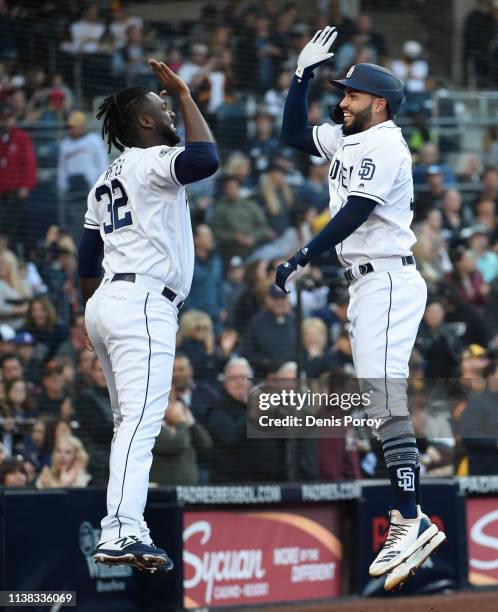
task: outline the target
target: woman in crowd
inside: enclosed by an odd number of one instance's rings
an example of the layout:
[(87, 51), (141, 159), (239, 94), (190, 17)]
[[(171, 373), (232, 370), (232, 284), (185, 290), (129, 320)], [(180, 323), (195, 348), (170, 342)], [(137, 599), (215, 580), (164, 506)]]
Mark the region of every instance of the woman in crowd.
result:
[(57, 323), (57, 317), (55, 309), (50, 299), (46, 295), (41, 295), (34, 298), (30, 303), (28, 313), (27, 329), (33, 336), (37, 344), (44, 344), (48, 350), (47, 359), (54, 355), (59, 345), (64, 341), (65, 337), (63, 331)]
[(481, 308), (488, 302), (490, 290), (489, 284), (485, 283), (481, 274), (477, 269), (475, 255), (471, 250), (464, 246), (460, 246), (451, 253), (451, 259), (453, 266), (453, 271), (448, 277), (449, 282), (454, 286), (463, 300), (468, 304), (477, 308)]
[(28, 309), (28, 291), (26, 287), (19, 277), (17, 270), (17, 259), (10, 253), (7, 250), (0, 255), (0, 322), (5, 323), (17, 330), (23, 327)]
[(55, 449), (52, 456), (51, 467), (45, 466), (42, 471), (36, 482), (37, 489), (58, 488), (67, 488), (86, 487), (91, 479), (91, 476), (87, 473), (86, 468), (88, 461), (88, 456), (81, 441), (76, 437), (69, 435), (62, 435), (57, 439)]
[(327, 345), (327, 328), (322, 319), (315, 317), (307, 317), (302, 324), (302, 334), (304, 350), (304, 362), (303, 366), (308, 379), (315, 379), (325, 372), (329, 371), (334, 365), (334, 358), (330, 349)]
[(37, 474), (45, 467), (50, 465), (51, 457), (55, 444), (55, 434), (57, 422), (54, 418), (46, 416), (37, 418), (29, 435), (26, 435), (22, 443), (22, 450), (24, 454), (35, 467)]
[(188, 356), (193, 367), (196, 379), (215, 382), (220, 369), (220, 358), (217, 353), (212, 320), (206, 313), (199, 310), (190, 310), (183, 315), (180, 320), (180, 340), (179, 349)]

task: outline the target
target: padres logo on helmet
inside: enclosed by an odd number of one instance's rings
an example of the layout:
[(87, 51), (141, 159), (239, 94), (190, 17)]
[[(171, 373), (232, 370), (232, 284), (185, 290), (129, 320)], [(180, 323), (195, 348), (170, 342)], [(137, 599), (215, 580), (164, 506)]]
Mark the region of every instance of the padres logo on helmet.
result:
[(349, 70), (346, 75), (346, 78), (349, 78), (353, 73), (356, 66), (354, 64)]

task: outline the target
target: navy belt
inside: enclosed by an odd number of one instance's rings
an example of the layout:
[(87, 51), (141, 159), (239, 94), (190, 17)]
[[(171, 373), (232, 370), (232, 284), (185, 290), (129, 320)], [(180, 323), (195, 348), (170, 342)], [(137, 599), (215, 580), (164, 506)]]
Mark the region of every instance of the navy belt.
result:
[[(374, 266), (370, 263), (366, 263), (359, 266), (359, 273), (363, 276), (369, 273), (374, 271)], [(409, 256), (401, 256), (402, 266), (411, 265), (415, 265), (415, 258), (411, 255)], [(353, 282), (354, 278), (350, 270), (349, 269), (344, 272), (345, 277), (348, 282)]]
[[(124, 281), (128, 282), (135, 283), (136, 279), (136, 273), (117, 273), (112, 277), (111, 282), (118, 281)], [(177, 294), (167, 287), (164, 288), (161, 294), (171, 302), (173, 302), (177, 296)], [(177, 304), (177, 308), (180, 310), (185, 302), (183, 300)]]

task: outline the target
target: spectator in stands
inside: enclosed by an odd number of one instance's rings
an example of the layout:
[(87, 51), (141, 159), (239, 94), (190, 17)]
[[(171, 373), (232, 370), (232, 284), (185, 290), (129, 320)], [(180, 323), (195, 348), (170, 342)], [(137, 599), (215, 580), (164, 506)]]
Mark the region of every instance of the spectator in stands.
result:
[(491, 233), (495, 232), (497, 228), (496, 217), (496, 201), (487, 196), (481, 195), (474, 205), (475, 217), (475, 221), (477, 224), (482, 225)]
[(482, 275), (477, 268), (475, 255), (471, 250), (464, 246), (460, 246), (450, 253), (451, 259), (453, 266), (453, 271), (448, 278), (449, 282), (454, 285), (459, 294), (464, 301), (469, 304), (476, 307), (483, 307), (487, 302), (489, 298), (490, 289), (488, 284), (484, 282)]
[(360, 13), (355, 21), (356, 32), (364, 36), (366, 40), (365, 41), (366, 46), (371, 47), (374, 49), (378, 61), (380, 64), (387, 55), (387, 48), (384, 34), (372, 30), (372, 23), (370, 15), (365, 13)]
[(93, 484), (105, 484), (108, 478), (109, 470), (109, 446), (113, 433), (113, 414), (107, 386), (101, 365), (94, 353), (91, 378), (91, 385), (78, 394), (74, 401), (75, 417), (79, 424), (79, 436), (89, 455), (89, 470), (93, 478)]
[(223, 281), (223, 300), (227, 314), (227, 327), (234, 327), (234, 318), (235, 306), (241, 293), (245, 289), (244, 281), (244, 277), (246, 269), (240, 256), (233, 256), (229, 261), (226, 271), (226, 275)]
[(56, 351), (59, 345), (64, 341), (65, 337), (64, 331), (60, 327), (57, 322), (57, 315), (53, 304), (47, 296), (42, 295), (36, 297), (31, 301), (28, 312), (27, 329), (33, 336), (37, 344), (40, 343), (45, 345), (47, 349), (47, 357), (51, 357)]
[(4, 384), (8, 384), (15, 380), (24, 378), (24, 373), (21, 361), (19, 357), (16, 354), (12, 353), (3, 356), (1, 364), (1, 379)]
[(25, 455), (35, 467), (36, 472), (40, 473), (44, 466), (50, 466), (51, 459), (51, 455), (55, 447), (55, 433), (57, 421), (51, 417), (45, 416), (37, 418), (30, 433), (25, 436), (22, 445), (22, 450)]
[(32, 425), (36, 416), (36, 412), (29, 400), (28, 393), (28, 385), (26, 381), (21, 378), (12, 380), (5, 384), (5, 401), (4, 405), (9, 414), (13, 417), (16, 423), (16, 427), (18, 432), (23, 436), (23, 429)]
[(298, 190), (297, 199), (301, 207), (305, 205), (313, 206), (317, 212), (321, 212), (328, 207), (330, 196), (329, 192), (328, 175), (330, 164), (327, 162), (323, 163), (323, 159), (313, 158), (310, 164), (307, 177), (304, 183)]
[(3, 359), (4, 356), (13, 352), (15, 348), (14, 341), (16, 333), (13, 328), (8, 325), (4, 323), (0, 323), (0, 359)]
[(495, 36), (496, 26), (493, 16), (491, 0), (478, 0), (477, 5), (466, 17), (464, 27), (464, 40), (463, 57), (467, 80), (472, 79), (478, 87), (489, 85), (492, 77), (490, 50), (491, 44)]
[(292, 71), (287, 70), (283, 70), (278, 75), (275, 86), (267, 90), (264, 96), (264, 102), (269, 113), (271, 113), (275, 118), (278, 127), (281, 123), (285, 102), (292, 78)]
[[(350, 426), (341, 427), (334, 429), (334, 437), (319, 437), (318, 444), (319, 479), (329, 481), (356, 480), (361, 477), (358, 450), (359, 442), (358, 437)], [(335, 369), (324, 375), (320, 380), (320, 391), (329, 395), (356, 392), (356, 389), (350, 389), (352, 382), (349, 376), (340, 370)], [(335, 417), (343, 420), (345, 412), (339, 407), (323, 405), (319, 410), (319, 416), (326, 418)]]
[(194, 235), (195, 263), (191, 289), (185, 305), (187, 309), (191, 308), (205, 312), (210, 316), (216, 331), (226, 321), (226, 313), (224, 309), (222, 285), (223, 281), (223, 261), (215, 249), (215, 243), (211, 228), (204, 224), (200, 224), (195, 228)]
[(492, 362), (485, 372), (486, 380), (486, 387), (483, 391), (471, 392), (466, 408), (459, 418), (458, 429), (467, 450), (469, 475), (493, 475), (498, 473), (498, 412), (496, 408), (498, 400), (498, 369), (497, 362)]
[(251, 161), (248, 156), (240, 152), (237, 151), (231, 154), (224, 166), (224, 176), (234, 176), (238, 179), (240, 184), (239, 191), (240, 197), (245, 198), (249, 198), (254, 195), (256, 188), (256, 181), (252, 178), (251, 167)]
[(422, 59), (423, 53), (423, 47), (419, 42), (411, 40), (404, 43), (401, 57), (392, 61), (390, 68), (404, 83), (407, 94), (419, 93), (427, 91), (427, 82), (429, 74), (429, 66), (426, 60)]
[(281, 146), (275, 134), (275, 121), (273, 115), (265, 108), (260, 108), (254, 119), (255, 134), (253, 139), (249, 140), (247, 147), (248, 153), (252, 162), (253, 176), (256, 180), (261, 173), (267, 170), (271, 161), (279, 151)]
[[(348, 71), (351, 66), (356, 63), (378, 63), (377, 52), (368, 35), (358, 31), (354, 31), (348, 42), (339, 47), (335, 59), (334, 57), (335, 67), (334, 72), (338, 77)], [(358, 56), (366, 54), (365, 58)]]
[(241, 347), (241, 353), (255, 369), (257, 376), (262, 376), (270, 364), (281, 364), (294, 358), (296, 346), (296, 333), (294, 317), (288, 296), (272, 284), (267, 291), (264, 307), (251, 318), (246, 328)]
[(439, 209), (431, 209), (423, 221), (415, 225), (414, 230), (417, 240), (416, 244), (412, 247), (417, 263), (418, 269), (428, 284), (430, 289), (435, 289), (435, 285), (445, 277), (452, 270), (452, 266), (447, 249), (447, 246), (441, 233), (434, 228), (430, 221), (431, 217), (438, 213), (440, 214)]
[(0, 111), (0, 158), (2, 162), (0, 166), (0, 225), (3, 233), (9, 236), (11, 243), (17, 248), (21, 245), (27, 244), (29, 236), (26, 231), (26, 203), (30, 194), (36, 184), (36, 158), (33, 144), (29, 135), (22, 129), (15, 127), (13, 112), (7, 101), (1, 104)]
[(73, 53), (88, 53), (92, 54), (98, 52), (102, 46), (103, 36), (105, 32), (105, 26), (101, 21), (99, 15), (99, 8), (95, 5), (88, 5), (84, 10), (80, 19), (70, 25), (71, 41), (63, 44), (63, 50)]
[(426, 307), (423, 319), (415, 345), (425, 360), (425, 368), (432, 378), (450, 378), (455, 374), (460, 352), (460, 345), (452, 329), (444, 323), (445, 313), (443, 306), (440, 302), (433, 300)]
[(183, 315), (180, 320), (180, 340), (179, 349), (188, 356), (198, 380), (215, 382), (220, 368), (220, 358), (216, 351), (215, 338), (213, 331), (213, 324), (211, 318), (206, 313), (196, 310), (190, 310)]
[(468, 229), (468, 234), (466, 234), (467, 244), (474, 256), (476, 261), (476, 267), (481, 274), (485, 283), (492, 283), (498, 276), (498, 255), (496, 251), (490, 248), (490, 236), (486, 226), (476, 225)]
[(264, 14), (256, 15), (254, 38), (256, 64), (253, 68), (257, 73), (256, 92), (261, 93), (265, 91), (275, 83), (278, 69), (283, 56), (283, 49), (276, 33), (272, 28), (271, 20)]
[(304, 352), (304, 359), (303, 368), (308, 379), (318, 379), (324, 372), (328, 371), (335, 366), (333, 354), (328, 346), (327, 328), (323, 320), (317, 317), (306, 317), (302, 324), (302, 340)]
[(1, 466), (7, 457), (7, 456), (4, 445), (0, 442), (0, 466)]
[(455, 189), (448, 189), (443, 196), (442, 205), (443, 236), (450, 246), (455, 242), (464, 226), (465, 223), (463, 214), (462, 203), (462, 198), (460, 192)]
[(489, 127), (483, 138), (483, 153), (482, 160), (484, 167), (490, 167), (494, 168), (498, 167), (498, 131), (497, 127), (493, 125)]
[(355, 30), (354, 22), (342, 12), (342, 4), (340, 0), (330, 0), (328, 13), (325, 20), (325, 24), (332, 24), (337, 28), (338, 34), (336, 42), (338, 48), (343, 44), (348, 41)]
[(87, 132), (86, 121), (86, 115), (80, 111), (74, 111), (69, 117), (67, 124), (68, 128), (68, 135), (60, 142), (57, 180), (59, 190), (65, 194), (67, 223), (73, 237), (78, 241), (82, 228), (82, 220), (86, 211), (86, 195), (97, 179), (106, 169), (108, 165), (108, 157), (102, 139), (93, 132)]
[(446, 189), (443, 172), (441, 167), (437, 165), (433, 165), (428, 168), (426, 172), (426, 184), (427, 190), (419, 193), (416, 196), (415, 212), (417, 220), (419, 220), (427, 215), (432, 208), (441, 208)]
[(13, 459), (6, 459), (0, 466), (0, 487), (11, 488), (25, 488), (28, 483), (28, 476), (23, 461), (14, 457)]
[(6, 253), (0, 255), (0, 321), (9, 325), (16, 330), (20, 329), (25, 323), (25, 318), (28, 311), (29, 303), (26, 288), (22, 283), (15, 271), (14, 265), (15, 259), (9, 260), (8, 254)]
[(77, 268), (76, 247), (73, 240), (70, 236), (66, 235), (60, 237), (57, 247), (54, 254), (54, 258), (50, 265), (46, 268), (45, 273), (48, 289), (48, 295), (52, 302), (56, 310), (56, 315), (60, 326), (65, 330), (69, 327), (71, 318), (78, 311), (80, 307), (79, 285), (77, 273)]
[(487, 168), (484, 172), (482, 178), (482, 189), (480, 197), (486, 197), (492, 199), (496, 203), (498, 203), (498, 169), (494, 168)]
[(312, 311), (312, 317), (321, 319), (326, 325), (328, 332), (328, 339), (334, 344), (347, 323), (347, 310), (349, 302), (349, 292), (345, 287), (329, 288), (328, 297), (328, 304), (322, 308)]
[(250, 319), (259, 309), (264, 300), (268, 285), (267, 281), (268, 263), (266, 260), (255, 260), (246, 266), (244, 274), (243, 284), (234, 305), (233, 320), (233, 327), (241, 334), (244, 332)]
[(246, 257), (253, 251), (256, 246), (275, 236), (268, 226), (267, 220), (263, 212), (256, 202), (242, 198), (240, 194), (240, 181), (236, 177), (228, 176), (224, 180), (224, 190), (223, 197), (215, 208), (211, 224), (220, 252), (225, 262), (235, 255)]
[(197, 422), (206, 427), (206, 417), (208, 408), (214, 403), (218, 396), (217, 390), (211, 385), (203, 381), (194, 380), (194, 370), (190, 361), (187, 355), (181, 352), (177, 352), (174, 361), (172, 379), (172, 392), (176, 399), (180, 400), (185, 406), (191, 410)]
[(126, 44), (128, 30), (132, 26), (142, 30), (143, 26), (143, 21), (141, 17), (136, 16), (132, 16), (128, 14), (125, 6), (121, 3), (114, 5), (113, 6), (112, 20), (109, 26), (109, 31), (113, 38), (115, 49), (122, 49)]
[(411, 397), (411, 407), (410, 414), (417, 443), (420, 455), (421, 471), (421, 475), (442, 476), (449, 476), (453, 475), (453, 460), (454, 438), (449, 425), (443, 436), (435, 438), (432, 434), (431, 429), (431, 420), (434, 420), (434, 415), (431, 415), (427, 409), (427, 398), (425, 393), (419, 393), (421, 400), (425, 403), (415, 403)]
[(83, 349), (78, 355), (77, 364), (77, 368), (75, 380), (75, 391), (81, 391), (92, 384), (92, 376), (95, 353), (87, 349)]
[[(284, 447), (281, 440), (270, 440), (252, 439), (247, 437), (247, 419), (248, 413), (247, 398), (252, 386), (253, 372), (248, 361), (244, 358), (234, 357), (225, 365), (223, 380), (223, 387), (220, 398), (215, 402), (208, 415), (208, 429), (213, 441), (213, 447), (211, 453), (211, 474), (210, 481), (214, 483), (274, 481), (282, 480), (285, 475)], [(253, 409), (258, 402), (252, 402)]]
[(77, 438), (70, 435), (59, 437), (56, 442), (50, 468), (45, 465), (35, 483), (38, 489), (59, 488), (77, 488), (86, 487), (92, 478), (87, 472), (88, 456), (82, 442)]
[(437, 147), (433, 142), (429, 142), (421, 147), (419, 154), (419, 159), (413, 170), (413, 178), (415, 186), (423, 186), (426, 182), (427, 170), (432, 166), (438, 166), (443, 174), (443, 182), (448, 187), (455, 187), (457, 184), (457, 180), (453, 172), (450, 167), (444, 164), (440, 163), (439, 156), (439, 152)]
[(45, 367), (42, 374), (42, 393), (39, 399), (38, 408), (41, 415), (47, 415), (57, 417), (62, 417), (64, 408), (63, 406), (67, 401), (68, 397), (65, 388), (63, 372), (62, 367), (54, 362), (49, 362)]
[(158, 436), (155, 443), (153, 452), (154, 456), (149, 481), (159, 485), (195, 485), (199, 483), (199, 473), (197, 457), (197, 451), (204, 451), (212, 447), (211, 436), (203, 426), (197, 422), (191, 410), (180, 400), (171, 398)]
[(46, 355), (46, 348), (42, 345), (36, 345), (34, 338), (30, 332), (19, 331), (15, 337), (15, 341), (16, 353), (21, 362), (25, 379), (37, 385), (40, 383), (40, 377), (41, 367)]
[(84, 313), (80, 311), (72, 315), (69, 333), (69, 338), (64, 341), (59, 347), (56, 354), (57, 358), (69, 358), (74, 363), (76, 363), (79, 355), (85, 347), (84, 330)]
[(155, 78), (150, 72), (150, 68), (147, 63), (147, 53), (144, 42), (143, 35), (143, 31), (141, 26), (131, 24), (126, 31), (127, 37), (126, 44), (114, 52), (113, 57), (113, 71), (116, 76), (125, 77), (128, 86), (141, 86), (154, 88), (156, 83)]
[(266, 173), (260, 176), (260, 196), (268, 218), (270, 226), (277, 236), (282, 236), (287, 229), (291, 226), (295, 197), (294, 191), (287, 181), (284, 171), (278, 165), (271, 165)]

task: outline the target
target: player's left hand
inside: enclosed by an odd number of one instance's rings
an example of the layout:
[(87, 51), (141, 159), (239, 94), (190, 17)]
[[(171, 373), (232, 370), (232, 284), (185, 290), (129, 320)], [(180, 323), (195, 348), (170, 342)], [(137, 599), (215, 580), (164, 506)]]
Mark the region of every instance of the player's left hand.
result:
[(322, 30), (318, 30), (314, 36), (303, 49), (298, 58), (296, 74), (300, 79), (305, 72), (311, 75), (314, 69), (330, 59), (335, 54), (330, 52), (330, 50), (337, 36), (337, 28), (328, 26)]
[(161, 92), (161, 95), (165, 95), (166, 93), (175, 98), (190, 95), (190, 90), (186, 83), (163, 62), (160, 62), (153, 58), (150, 58), (148, 62), (154, 73), (162, 85), (166, 90), (166, 92)]
[(301, 274), (306, 266), (308, 265), (309, 261), (306, 255), (303, 251), (303, 249), (299, 249), (298, 252), (287, 261), (277, 266), (275, 283), (280, 289), (286, 293), (291, 293), (287, 288), (287, 283)]

